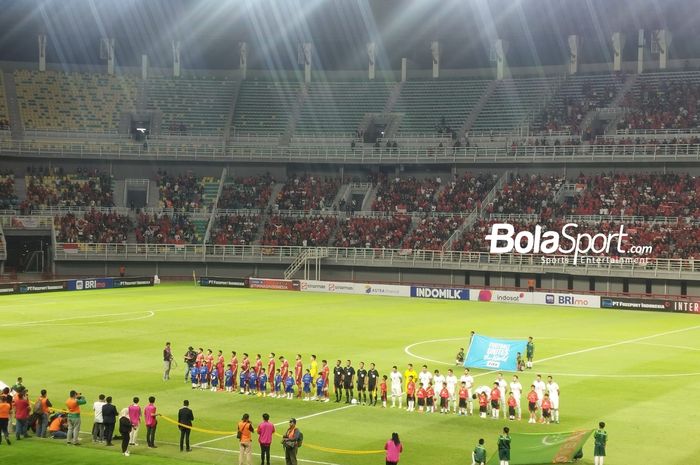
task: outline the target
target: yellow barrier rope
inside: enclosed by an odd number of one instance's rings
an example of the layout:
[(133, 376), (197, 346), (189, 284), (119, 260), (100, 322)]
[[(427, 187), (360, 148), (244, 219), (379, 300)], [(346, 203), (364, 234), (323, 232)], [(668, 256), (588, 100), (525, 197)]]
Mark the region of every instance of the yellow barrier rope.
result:
[[(359, 451), (326, 447), (308, 443), (309, 442), (303, 441), (303, 447), (323, 452), (348, 455), (371, 455), (384, 453), (384, 450), (369, 450)], [(213, 430), (182, 424), (175, 420), (167, 416), (161, 414), (159, 417), (167, 422), (175, 425), (179, 427), (183, 427), (188, 428), (192, 431), (215, 435), (226, 436), (234, 436), (238, 433), (235, 431), (225, 431)], [(55, 408), (49, 409), (54, 412), (70, 413), (66, 410)], [(93, 415), (93, 412), (81, 412), (81, 415)], [(283, 438), (283, 434), (275, 433), (276, 436)]]

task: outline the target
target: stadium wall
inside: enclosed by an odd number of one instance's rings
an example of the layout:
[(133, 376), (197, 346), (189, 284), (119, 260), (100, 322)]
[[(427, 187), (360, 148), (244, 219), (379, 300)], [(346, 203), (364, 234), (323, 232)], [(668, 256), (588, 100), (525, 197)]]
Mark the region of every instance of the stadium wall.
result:
[[(322, 280), (416, 284), (432, 284), (448, 286), (468, 286), (526, 290), (528, 278), (539, 278), (538, 288), (550, 290), (620, 294), (624, 293), (637, 294), (682, 295), (682, 281), (665, 279), (639, 279), (616, 277), (569, 276), (561, 274), (548, 273), (537, 276), (521, 273), (508, 273), (473, 271), (461, 271), (426, 269), (427, 270), (331, 265), (323, 265), (321, 275)], [(239, 277), (258, 276), (274, 278), (282, 278), (288, 265), (260, 264), (186, 264), (149, 262), (130, 262), (126, 264), (127, 276), (152, 276), (157, 274), (161, 279), (176, 278), (190, 279), (193, 272), (198, 276)], [(55, 262), (57, 276), (115, 276), (119, 274), (120, 262)], [(700, 281), (685, 281), (686, 296), (700, 296)]]

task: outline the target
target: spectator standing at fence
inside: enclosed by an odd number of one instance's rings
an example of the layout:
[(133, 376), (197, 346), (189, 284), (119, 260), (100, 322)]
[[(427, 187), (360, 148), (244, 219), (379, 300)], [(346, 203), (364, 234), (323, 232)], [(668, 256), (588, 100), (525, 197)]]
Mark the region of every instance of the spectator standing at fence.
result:
[(129, 408), (124, 407), (121, 411), (119, 417), (119, 432), (121, 436), (122, 440), (121, 445), (121, 450), (124, 456), (129, 456), (130, 454), (128, 449), (130, 437), (130, 435), (133, 430), (133, 426), (130, 419), (130, 415)]
[(191, 452), (190, 443), (190, 435), (192, 423), (194, 420), (194, 416), (192, 411), (189, 407), (189, 400), (183, 400), (183, 406), (178, 413), (178, 420), (180, 432), (180, 451), (183, 452), (183, 442), (186, 447), (187, 452)]
[(387, 441), (384, 448), (386, 452), (386, 465), (395, 465), (399, 463), (400, 455), (403, 450), (402, 444), (401, 444), (398, 433), (393, 432), (390, 440)]
[(80, 445), (79, 438), (81, 423), (81, 417), (80, 406), (86, 404), (86, 401), (82, 394), (78, 393), (74, 390), (71, 390), (68, 398), (65, 403), (68, 411), (67, 417), (68, 423), (67, 444)]
[(98, 397), (98, 400), (93, 403), (94, 420), (92, 432), (92, 442), (102, 442), (104, 439), (104, 424), (102, 412), (102, 408), (105, 404), (105, 395), (101, 393)]

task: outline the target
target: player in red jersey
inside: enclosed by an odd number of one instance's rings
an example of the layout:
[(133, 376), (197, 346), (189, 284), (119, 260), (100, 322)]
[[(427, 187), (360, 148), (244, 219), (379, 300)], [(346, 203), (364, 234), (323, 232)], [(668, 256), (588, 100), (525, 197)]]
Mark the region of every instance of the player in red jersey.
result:
[(449, 413), (449, 401), (450, 395), (448, 390), (446, 386), (444, 384), (439, 394), (440, 398), (440, 413), (445, 413), (445, 414)]
[(329, 395), (329, 391), (330, 369), (327, 360), (323, 359), (322, 362), (322, 366), (320, 371), (320, 375), (324, 380), (324, 398), (323, 402), (330, 402)]
[(200, 347), (198, 350), (195, 361), (196, 367), (199, 368), (203, 365), (204, 361), (204, 352), (203, 348)]
[(501, 395), (498, 382), (495, 382), (491, 391), (490, 395), (492, 414), (492, 418), (496, 421), (499, 417), (499, 410)]
[(224, 389), (224, 368), (225, 362), (222, 350), (219, 350), (218, 353), (217, 361), (216, 365), (217, 373), (219, 380), (218, 386), (220, 391)]
[[(246, 375), (246, 379), (247, 379), (247, 375), (249, 370), (250, 370), (250, 362), (249, 357), (247, 353), (243, 353), (243, 358), (241, 362), (241, 375)], [(240, 386), (240, 393), (242, 394), (247, 392), (249, 387), (248, 388), (247, 382), (245, 386)]]
[(285, 357), (284, 356), (280, 356), (279, 358), (280, 362), (280, 370), (283, 382), (283, 386), (286, 381), (286, 380), (289, 375), (289, 363)]
[(207, 372), (210, 373), (212, 372), (212, 368), (214, 365), (214, 358), (213, 353), (211, 349), (207, 349), (207, 353), (205, 357), (205, 362), (207, 366)]
[(262, 365), (261, 354), (257, 354), (256, 357), (255, 364), (253, 369), (255, 373), (257, 381), (256, 382), (257, 386), (256, 386), (259, 391), (261, 387), (260, 384), (260, 376), (262, 372)]
[(417, 396), (418, 408), (421, 413), (424, 411), (426, 392), (425, 388), (421, 385), (420, 386), (416, 395)]
[(478, 402), (479, 400), (479, 408), (480, 416), (481, 418), (485, 418), (487, 417), (487, 413), (488, 399), (486, 392), (482, 391), (479, 395)]
[(231, 354), (232, 354), (230, 363), (233, 377), (233, 383), (232, 387), (234, 391), (236, 390), (237, 386), (238, 374), (238, 370), (239, 364), (236, 351), (232, 351)]
[(387, 406), (387, 381), (388, 377), (385, 375), (382, 376), (382, 381), (380, 384), (380, 393), (382, 404), (382, 408), (386, 408)]
[(426, 397), (426, 411), (429, 413), (434, 413), (435, 409), (434, 405), (434, 401), (435, 393), (434, 388), (432, 382), (428, 382), (428, 385), (425, 391)]
[(409, 376), (408, 381), (406, 386), (407, 398), (407, 411), (415, 411), (415, 382), (413, 376)]
[(270, 373), (269, 379), (270, 387), (270, 397), (275, 397), (274, 384), (274, 377), (276, 366), (275, 353), (271, 352), (269, 355), (268, 365), (267, 369), (267, 373)]
[(462, 382), (459, 391), (458, 395), (459, 399), (459, 415), (464, 417), (467, 413), (467, 404), (469, 396), (469, 392), (466, 385), (466, 382)]
[(508, 415), (510, 420), (515, 420), (517, 403), (512, 391), (511, 391), (508, 396), (507, 401), (508, 411)]
[(549, 424), (551, 420), (551, 405), (552, 407), (551, 401), (549, 397), (549, 394), (545, 393), (544, 397), (541, 402), (542, 414), (542, 423)]
[(294, 375), (295, 383), (297, 387), (297, 398), (301, 398), (302, 391), (301, 387), (302, 383), (303, 371), (303, 364), (301, 354), (297, 354), (295, 360)]
[(538, 397), (534, 383), (531, 387), (531, 391), (527, 394), (529, 413), (530, 415), (528, 423), (537, 423), (537, 417)]

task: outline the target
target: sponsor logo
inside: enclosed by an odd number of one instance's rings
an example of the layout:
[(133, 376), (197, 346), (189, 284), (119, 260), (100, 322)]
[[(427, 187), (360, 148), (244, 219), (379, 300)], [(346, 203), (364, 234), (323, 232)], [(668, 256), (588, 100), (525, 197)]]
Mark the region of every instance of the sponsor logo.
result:
[(81, 280), (77, 280), (75, 286), (77, 291), (78, 290), (82, 290), (83, 288), (83, 281)]
[[(616, 255), (631, 254), (639, 256), (647, 255), (652, 252), (652, 246), (648, 245), (644, 246), (638, 245), (623, 248), (623, 241), (629, 237), (622, 224), (618, 232), (592, 234), (576, 232), (579, 227), (578, 223), (566, 223), (560, 231), (545, 230), (541, 225), (537, 225), (534, 232), (527, 231), (520, 231), (516, 233), (514, 225), (507, 223), (496, 223), (491, 226), (490, 233), (485, 236), (485, 240), (489, 242), (489, 251), (494, 254), (517, 253), (522, 254), (569, 255), (574, 254), (571, 264), (578, 265), (580, 256), (583, 263), (590, 263), (589, 259), (600, 260), (607, 262), (626, 262), (627, 258), (610, 256), (611, 252)], [(549, 264), (570, 263), (568, 257), (542, 257), (542, 264)], [(587, 257), (588, 252), (595, 255), (604, 253), (605, 257)], [(630, 260), (642, 261), (639, 257)]]
[(603, 298), (601, 301), (601, 307), (606, 308), (623, 309), (650, 310), (671, 311), (675, 309), (671, 301), (652, 299), (645, 300), (643, 299), (619, 298)]
[(564, 306), (575, 306), (582, 307), (589, 306), (590, 302), (587, 298), (579, 296), (569, 295), (561, 295), (547, 294), (545, 297), (545, 304)]
[(413, 297), (435, 299), (458, 300), (469, 300), (469, 292), (467, 289), (447, 288), (416, 287), (415, 287), (411, 287), (411, 296)]
[(548, 304), (554, 304), (555, 302), (555, 296), (552, 294), (547, 294), (545, 297), (545, 303)]
[(503, 291), (498, 291), (483, 290), (479, 291), (478, 300), (485, 302), (502, 302), (507, 303), (520, 302), (526, 298), (526, 294), (521, 292), (522, 293)]
[(700, 302), (676, 301), (673, 307), (674, 311), (683, 312), (700, 313)]
[(10, 294), (15, 293), (15, 289), (14, 286), (10, 286), (8, 287), (0, 287), (0, 294)]

